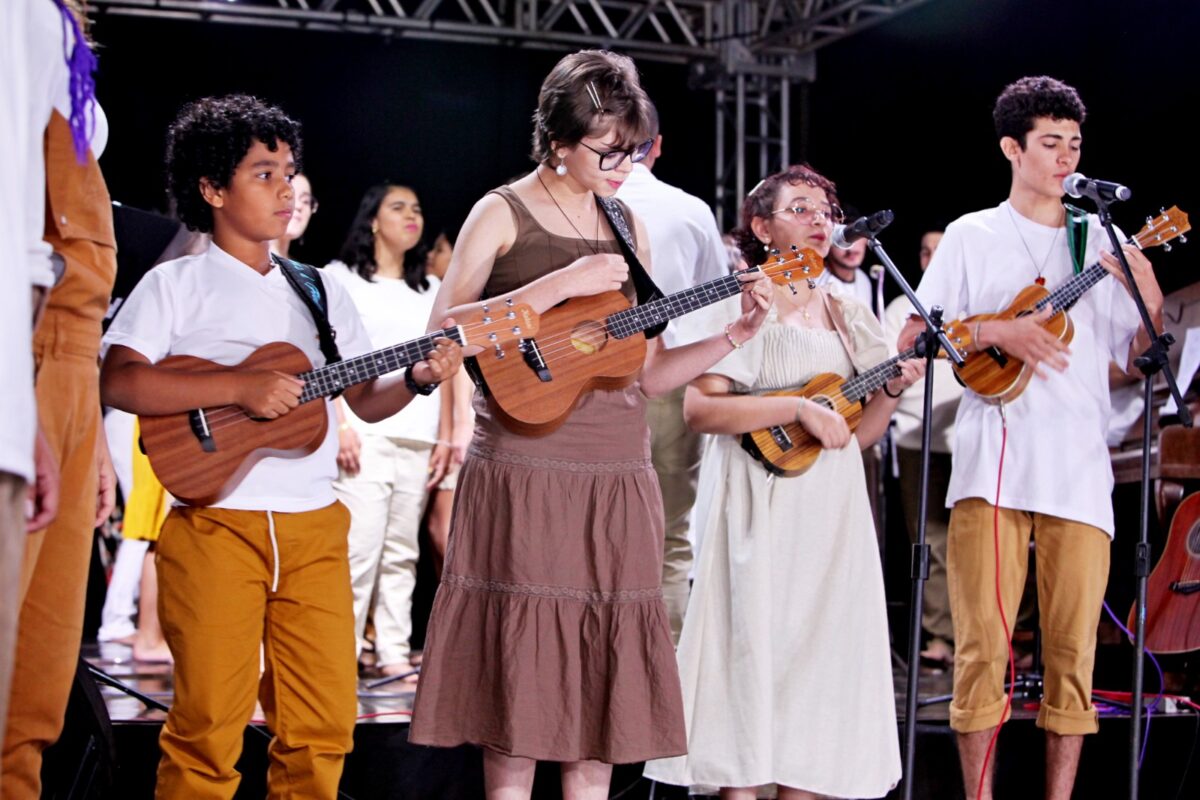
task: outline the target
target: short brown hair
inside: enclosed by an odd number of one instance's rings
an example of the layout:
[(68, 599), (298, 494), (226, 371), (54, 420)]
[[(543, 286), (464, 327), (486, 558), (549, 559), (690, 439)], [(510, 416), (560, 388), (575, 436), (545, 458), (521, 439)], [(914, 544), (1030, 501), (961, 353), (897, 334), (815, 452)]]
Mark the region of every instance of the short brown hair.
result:
[(748, 265), (753, 266), (763, 263), (766, 255), (762, 243), (752, 231), (751, 222), (756, 217), (768, 218), (780, 186), (785, 183), (792, 186), (803, 184), (822, 189), (826, 194), (831, 205), (839, 206), (835, 184), (806, 164), (802, 163), (770, 175), (762, 180), (743, 201), (740, 214), (740, 226), (731, 233)]
[[(531, 156), (537, 163), (547, 163), (553, 154), (552, 142), (571, 147), (590, 135), (598, 135), (614, 128), (620, 137), (617, 149), (630, 148), (650, 138), (650, 102), (640, 84), (634, 62), (629, 57), (602, 50), (583, 50), (569, 55), (560, 60), (545, 79), (539, 92), (538, 107), (533, 117), (534, 126)], [(589, 83), (599, 101), (599, 108), (589, 92)]]

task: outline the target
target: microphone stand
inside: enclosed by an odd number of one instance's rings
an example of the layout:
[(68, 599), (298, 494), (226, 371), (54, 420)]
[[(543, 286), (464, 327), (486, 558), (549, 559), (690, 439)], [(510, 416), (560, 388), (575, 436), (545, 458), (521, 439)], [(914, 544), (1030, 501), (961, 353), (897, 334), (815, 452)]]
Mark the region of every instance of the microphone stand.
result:
[(926, 359), (917, 535), (916, 543), (912, 546), (910, 625), (909, 631), (903, 772), (903, 799), (913, 799), (915, 769), (920, 637), (924, 586), (929, 574), (929, 547), (926, 541), (926, 529), (931, 442), (930, 421), (932, 417), (934, 365), (939, 349), (943, 349), (955, 364), (961, 366), (963, 360), (942, 328), (942, 307), (934, 306), (928, 312), (917, 298), (912, 288), (886, 252), (876, 236), (868, 238), (869, 246), (907, 297), (926, 325), (925, 331), (918, 336), (915, 345), (918, 353)]
[(1137, 800), (1139, 793), (1139, 767), (1142, 733), (1145, 633), (1145, 609), (1147, 597), (1147, 581), (1150, 570), (1149, 533), (1151, 466), (1153, 375), (1162, 372), (1179, 409), (1180, 422), (1186, 427), (1192, 427), (1191, 412), (1184, 402), (1168, 359), (1168, 351), (1175, 338), (1169, 333), (1157, 333), (1115, 231), (1109, 206), (1111, 200), (1101, 192), (1089, 196), (1096, 202), (1101, 223), (1107, 232), (1115, 255), (1119, 260), (1131, 294), (1150, 340), (1149, 348), (1133, 361), (1144, 377), (1143, 443), (1141, 469), (1139, 538), (1135, 549), (1134, 574), (1136, 582), (1132, 713), (1129, 757), (1130, 761), (1129, 800)]

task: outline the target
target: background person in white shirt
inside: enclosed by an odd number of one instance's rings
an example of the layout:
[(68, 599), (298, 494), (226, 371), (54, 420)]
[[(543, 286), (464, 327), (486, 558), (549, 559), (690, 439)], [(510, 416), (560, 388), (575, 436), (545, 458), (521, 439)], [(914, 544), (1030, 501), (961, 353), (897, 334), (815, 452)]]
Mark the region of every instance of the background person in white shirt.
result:
[[(351, 512), (349, 543), (351, 578), (354, 596), (355, 630), (360, 655), (365, 644), (364, 631), (369, 611), (374, 618), (376, 665), (384, 676), (413, 672), (410, 660), (411, 610), (419, 548), (418, 533), (429, 490), (442, 480), (450, 461), (449, 435), (439, 436), (439, 396), (418, 396), (398, 414), (376, 423), (366, 424), (339, 400), (339, 478), (334, 484), (335, 493)], [(425, 274), (425, 254), (420, 245), (425, 219), (415, 192), (409, 187), (382, 183), (367, 190), (351, 225), (339, 262), (332, 263), (323, 271), (344, 286), (358, 310), (374, 350), (424, 335), (439, 281)], [(415, 674), (407, 680), (415, 685)]]
[[(922, 659), (931, 666), (945, 668), (952, 664), (954, 634), (949, 605), (946, 559), (949, 512), (944, 503), (951, 469), (951, 444), (953, 440), (953, 422), (963, 390), (953, 373), (951, 363), (943, 358), (935, 362), (930, 472), (926, 540), (930, 547), (929, 575), (925, 587), (922, 620), (923, 632), (927, 640), (920, 654)], [(921, 445), (924, 404), (924, 377), (904, 391), (893, 417), (892, 433), (898, 459), (902, 509), (910, 538), (915, 541), (918, 521)], [(884, 313), (885, 332), (889, 342), (895, 342), (915, 308), (902, 293), (888, 304)], [(929, 231), (922, 236), (919, 258), (921, 272), (926, 270), (943, 235), (941, 231)]]
[[(1036, 539), (1040, 623), (1044, 641), (1045, 689), (1037, 724), (1046, 730), (1046, 798), (1070, 798), (1084, 735), (1099, 730), (1090, 696), (1097, 627), (1108, 574), (1113, 518), (1110, 496), (1113, 480), (1105, 436), (1110, 409), (1108, 363), (1113, 360), (1132, 371), (1132, 357), (1149, 346), (1131, 298), (1121, 284), (1105, 277), (1069, 310), (1075, 333), (1070, 348), (1042, 327), (1051, 309), (1011, 321), (984, 321), (971, 327), (975, 348), (997, 347), (1037, 371), (1021, 395), (1001, 409), (966, 391), (956, 417), (953, 468), (946, 502), (952, 509), (948, 545), (949, 588), (956, 638), (954, 697), (951, 709), (968, 797), (973, 799), (994, 728), (1003, 721), (1008, 641), (1025, 578), (1030, 538)], [(1085, 109), (1074, 88), (1046, 76), (1015, 81), (1002, 92), (992, 112), (1000, 147), (1012, 170), (1009, 196), (1001, 205), (966, 215), (949, 226), (917, 293), (924, 305), (942, 304), (948, 319), (1004, 310), (1019, 291), (1037, 281), (1052, 290), (1067, 281), (1076, 270), (1100, 261), (1111, 274), (1121, 270), (1096, 216), (1089, 214), (1082, 265), (1073, 263), (1062, 182), (1079, 165)], [(1148, 260), (1135, 246), (1123, 247), (1155, 325), (1161, 328), (1162, 294)], [(998, 568), (1008, 630), (1002, 623), (994, 593)], [(998, 518), (1000, 566), (993, 555), (993, 520)], [(920, 326), (913, 322), (899, 344), (905, 347)], [(990, 773), (978, 798), (991, 798)], [(1003, 476), (998, 470), (1004, 446)]]
[[(648, 155), (634, 167), (617, 194), (617, 198), (627, 203), (644, 223), (655, 255), (654, 281), (665, 295), (729, 274), (731, 264), (711, 208), (700, 199), (658, 179), (652, 171), (663, 150), (657, 110), (651, 107), (650, 127), (654, 143)], [(651, 458), (661, 486), (666, 527), (662, 586), (674, 640), (677, 644), (689, 595), (689, 575), (694, 557), (688, 535), (690, 512), (695, 501), (701, 451), (701, 434), (689, 429), (683, 419), (683, 405), (684, 386), (648, 402), (647, 418), (651, 433)], [(686, 316), (671, 323), (662, 335), (665, 346), (672, 348), (708, 337), (709, 330), (690, 332)]]

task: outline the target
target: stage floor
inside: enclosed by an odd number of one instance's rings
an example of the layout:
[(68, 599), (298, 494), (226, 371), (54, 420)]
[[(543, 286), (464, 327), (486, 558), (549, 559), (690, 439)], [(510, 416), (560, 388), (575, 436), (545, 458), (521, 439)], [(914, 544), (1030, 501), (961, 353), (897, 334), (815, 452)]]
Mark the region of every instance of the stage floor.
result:
[[(477, 750), (466, 746), (447, 751), (408, 744), (407, 731), (414, 690), (394, 684), (371, 687), (375, 680), (359, 680), (359, 723), (355, 733), (355, 750), (348, 758), (341, 791), (346, 798), (482, 798), (482, 768)], [(922, 669), (919, 682), (918, 742), (915, 797), (939, 800), (963, 797), (952, 733), (948, 726), (952, 674)], [(157, 735), (165, 714), (116, 689), (102, 684), (101, 692), (113, 724), (118, 751), (114, 790), (106, 796), (125, 798), (151, 797), (157, 752)], [(1155, 712), (1143, 771), (1143, 798), (1200, 797), (1200, 767), (1187, 771), (1195, 756), (1200, 719), (1188, 709)], [(1002, 730), (996, 789), (999, 797), (1037, 796), (1044, 767), (1041, 733), (1034, 727), (1038, 703), (1015, 699), (1012, 720)], [(1126, 796), (1130, 714), (1115, 707), (1102, 713), (1100, 734), (1087, 740), (1075, 796), (1117, 798)], [(167, 664), (134, 662), (128, 646), (115, 644), (85, 645), (84, 656), (90, 664), (153, 700), (169, 706), (172, 695), (171, 667)], [(256, 709), (254, 723), (247, 730), (240, 769), (244, 776), (238, 797), (264, 797), (267, 739), (261, 709)], [(684, 792), (640, 780), (640, 765), (624, 765), (614, 771), (612, 796), (626, 798), (685, 798)], [(555, 798), (559, 796), (554, 765), (540, 766), (534, 797)], [(904, 670), (895, 668), (896, 715), (903, 726), (906, 684)]]

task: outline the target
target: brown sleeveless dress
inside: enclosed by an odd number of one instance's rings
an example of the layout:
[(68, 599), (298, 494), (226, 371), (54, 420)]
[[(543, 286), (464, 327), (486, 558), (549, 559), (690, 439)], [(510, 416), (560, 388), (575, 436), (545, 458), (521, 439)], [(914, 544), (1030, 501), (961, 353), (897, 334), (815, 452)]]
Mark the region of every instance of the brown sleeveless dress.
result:
[[(564, 425), (546, 437), (524, 437), (502, 427), (477, 393), (475, 435), (459, 477), (445, 570), (432, 612), (410, 734), (412, 742), (440, 747), (472, 743), (509, 755), (555, 761), (595, 760), (624, 764), (686, 752), (680, 685), (661, 588), (664, 525), (660, 491), (650, 458), (644, 398), (636, 384), (620, 391), (595, 391), (585, 395)], [(496, 260), (484, 294), (488, 297), (511, 291), (590, 252), (583, 240), (550, 234), (536, 222), (511, 188), (494, 190), (510, 204), (519, 233), (511, 250)], [(603, 252), (619, 252), (616, 241), (599, 243)]]

